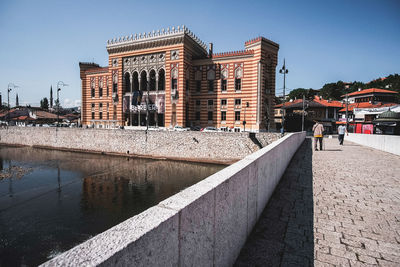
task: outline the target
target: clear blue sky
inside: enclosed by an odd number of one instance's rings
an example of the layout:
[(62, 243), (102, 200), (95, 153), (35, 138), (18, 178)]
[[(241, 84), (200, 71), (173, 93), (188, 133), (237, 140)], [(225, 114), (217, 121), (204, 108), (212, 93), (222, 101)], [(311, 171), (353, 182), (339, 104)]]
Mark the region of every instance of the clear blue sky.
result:
[[(103, 66), (107, 65), (106, 41), (112, 38), (184, 24), (206, 43), (214, 42), (214, 52), (219, 52), (244, 49), (244, 41), (262, 35), (280, 44), (278, 70), (286, 57), (288, 72), (287, 87), (291, 89), (300, 87), (317, 89), (329, 82), (358, 80), (364, 82), (391, 74), (400, 72), (400, 0), (353, 0), (299, 1), (295, 0), (273, 1), (156, 1), (39, 1), (15, 1), (1, 0), (0, 5), (0, 88), (4, 102), (7, 97), (7, 86), (11, 81), (21, 87), (10, 94), (11, 104), (15, 104), (15, 93), (19, 93), (20, 103), (37, 105), (42, 98), (49, 95), (50, 84), (54, 88), (59, 79), (70, 85), (61, 90), (61, 102), (63, 106), (70, 106), (81, 97), (78, 61), (93, 61)], [(282, 92), (282, 76), (277, 74), (277, 91)]]

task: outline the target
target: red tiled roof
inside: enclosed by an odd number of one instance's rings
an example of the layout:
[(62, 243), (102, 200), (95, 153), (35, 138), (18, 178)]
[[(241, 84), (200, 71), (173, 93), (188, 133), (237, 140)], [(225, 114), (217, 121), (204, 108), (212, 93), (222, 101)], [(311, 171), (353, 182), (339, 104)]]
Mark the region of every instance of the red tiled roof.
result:
[(325, 106), (330, 107), (342, 107), (343, 105), (340, 101), (332, 100), (326, 100), (321, 98), (323, 97), (315, 96), (314, 99), (314, 101), (319, 103)]
[[(381, 102), (374, 104), (367, 102), (361, 102), (359, 103), (352, 103), (348, 105), (348, 111), (353, 111), (354, 108), (375, 108), (388, 107), (396, 105), (399, 105), (395, 103), (390, 103), (382, 104)], [(346, 107), (344, 106), (345, 107), (338, 111), (340, 112), (344, 112), (346, 111)]]
[[(392, 94), (396, 94), (399, 92), (382, 89), (376, 88), (368, 88), (370, 89), (366, 89), (359, 91), (353, 92), (348, 94), (348, 96), (363, 95), (363, 94), (378, 93), (385, 93)], [(343, 97), (347, 96), (345, 95), (341, 96)]]
[[(335, 107), (339, 108), (343, 106), (343, 105), (340, 101), (330, 100), (326, 100), (321, 97), (317, 96), (314, 96), (314, 99), (311, 101), (317, 103), (326, 107)], [(285, 103), (285, 107), (291, 106), (291, 105), (304, 102), (301, 100), (303, 99), (296, 99), (291, 102), (287, 102)], [(275, 105), (274, 108), (279, 108), (283, 106), (283, 104), (277, 104), (279, 105)], [(308, 101), (307, 99), (306, 101)]]
[(218, 53), (212, 55), (213, 58), (229, 57), (232, 56), (251, 55), (254, 54), (254, 50), (243, 50), (239, 51), (234, 51)]
[(36, 120), (33, 118), (28, 117), (30, 116), (20, 116), (12, 119), (13, 120), (21, 121), (28, 120)]
[(108, 72), (108, 67), (100, 67), (98, 68), (93, 68), (86, 70), (87, 75), (88, 74), (93, 73), (97, 73)]
[[(284, 105), (285, 103), (285, 107), (287, 107), (294, 104), (299, 103), (303, 102), (302, 101), (302, 99), (296, 99), (290, 102), (285, 102)], [(273, 107), (275, 108), (279, 108), (283, 106), (283, 102), (282, 104), (278, 104)]]

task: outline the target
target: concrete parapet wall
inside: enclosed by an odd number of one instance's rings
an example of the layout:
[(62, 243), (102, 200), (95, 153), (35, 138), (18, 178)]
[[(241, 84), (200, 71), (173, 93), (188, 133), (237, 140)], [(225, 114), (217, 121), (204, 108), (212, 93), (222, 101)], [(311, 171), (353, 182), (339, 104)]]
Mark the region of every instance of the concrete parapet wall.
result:
[[(211, 161), (222, 162), (237, 161), (260, 149), (249, 137), (249, 133), (199, 132), (192, 131), (182, 132), (158, 131), (149, 131), (146, 136), (145, 131), (139, 130), (118, 130), (67, 128), (19, 127), (9, 127), (9, 129), (0, 129), (0, 143), (5, 144), (37, 146), (63, 149), (88, 151), (108, 153), (114, 153), (127, 155), (129, 150), (129, 155), (146, 156), (160, 158), (183, 159), (189, 159), (197, 161)], [(280, 138), (277, 133), (257, 133), (256, 137), (261, 144), (265, 146)]]
[(400, 155), (400, 136), (390, 135), (385, 135), (363, 134), (359, 134), (349, 133), (349, 135), (345, 137), (345, 141), (346, 140), (362, 145), (371, 147), (380, 150), (394, 154), (399, 155)]
[(268, 146), (252, 154), (198, 183), (161, 202), (157, 205), (139, 214), (102, 233), (43, 264), (43, 266), (83, 266), (101, 265), (108, 266), (231, 266), (235, 261), (249, 234), (262, 212), (292, 157), (305, 138), (305, 132), (289, 134)]

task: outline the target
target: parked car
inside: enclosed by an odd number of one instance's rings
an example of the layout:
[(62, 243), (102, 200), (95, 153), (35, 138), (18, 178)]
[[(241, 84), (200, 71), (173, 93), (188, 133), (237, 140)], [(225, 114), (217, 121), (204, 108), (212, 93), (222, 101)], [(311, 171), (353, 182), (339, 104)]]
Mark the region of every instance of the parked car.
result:
[(195, 131), (199, 131), (203, 129), (199, 126), (193, 126), (195, 127), (191, 127), (190, 130)]
[(187, 131), (190, 129), (186, 128), (181, 127), (183, 126), (176, 125), (173, 129), (173, 131)]
[(214, 127), (206, 127), (201, 130), (203, 132), (218, 132), (218, 129)]

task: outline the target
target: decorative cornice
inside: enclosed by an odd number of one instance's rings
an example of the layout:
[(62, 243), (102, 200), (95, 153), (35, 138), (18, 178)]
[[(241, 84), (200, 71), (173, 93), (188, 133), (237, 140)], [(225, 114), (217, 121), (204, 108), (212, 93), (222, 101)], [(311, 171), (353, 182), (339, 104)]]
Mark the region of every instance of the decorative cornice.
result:
[(99, 68), (94, 68), (86, 70), (86, 73), (89, 74), (103, 73), (107, 73), (108, 71), (108, 67), (101, 67)]
[(239, 51), (234, 51), (218, 53), (212, 55), (212, 59), (213, 58), (229, 57), (236, 56), (249, 55), (254, 54), (254, 50), (243, 50)]
[(115, 53), (124, 48), (128, 48), (145, 47), (153, 47), (164, 43), (170, 39), (175, 39), (177, 36), (181, 41), (185, 35), (189, 37), (203, 50), (203, 52), (207, 53), (207, 45), (202, 41), (192, 32), (184, 25), (182, 26), (175, 27), (159, 30), (146, 33), (141, 33), (133, 35), (122, 37), (112, 39), (107, 41), (107, 51), (110, 53)]
[(254, 38), (245, 42), (245, 46), (249, 46), (259, 42), (264, 41), (278, 48), (279, 48), (279, 44), (276, 43), (262, 36), (261, 36)]

